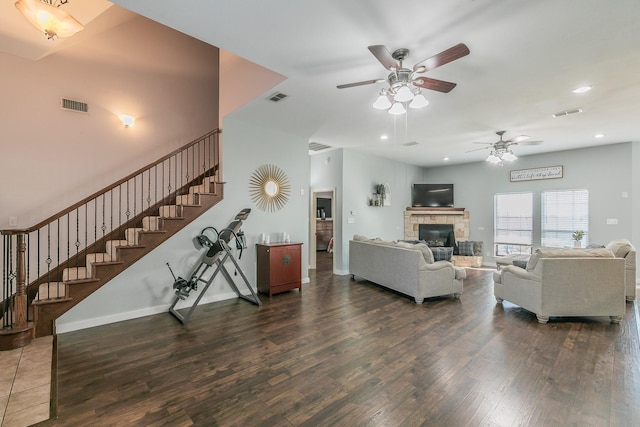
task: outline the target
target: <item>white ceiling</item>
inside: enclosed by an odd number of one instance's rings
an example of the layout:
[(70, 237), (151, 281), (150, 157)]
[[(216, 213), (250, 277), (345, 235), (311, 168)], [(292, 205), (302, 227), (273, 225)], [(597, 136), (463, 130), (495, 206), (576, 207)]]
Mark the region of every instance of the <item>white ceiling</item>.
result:
[[(538, 146), (515, 146), (514, 153), (520, 155), (639, 140), (638, 109), (640, 95), (640, 2), (636, 0), (512, 0), (508, 1), (488, 0), (326, 0), (316, 1), (270, 0), (216, 1), (180, 0), (144, 2), (133, 0), (115, 0), (118, 4), (286, 76), (287, 80), (232, 114), (240, 119), (296, 134), (309, 141), (340, 147), (351, 147), (374, 154), (425, 166), (442, 165), (445, 155), (453, 163), (482, 161), (489, 151), (466, 152), (481, 147), (472, 142), (496, 142), (495, 131), (506, 130), (505, 139), (524, 134), (545, 142)], [(424, 91), (431, 105), (398, 118), (371, 107), (384, 83), (339, 90), (335, 85), (385, 77), (388, 73), (366, 47), (380, 43), (392, 50), (402, 47), (412, 50), (405, 64), (410, 66), (463, 41), (470, 49), (470, 55), (429, 72), (425, 75), (459, 84), (450, 94)], [(584, 113), (553, 119), (552, 113), (580, 107)], [(264, 99), (276, 89), (289, 97), (277, 104)], [(591, 92), (577, 96), (571, 89), (587, 84), (595, 86)], [(0, 50), (6, 47), (7, 32), (0, 33)], [(104, 0), (72, 0), (64, 7), (84, 3)], [(0, 7), (0, 25), (4, 19), (6, 4)], [(379, 140), (381, 133), (391, 136), (386, 142)], [(409, 148), (401, 144), (412, 141), (419, 143)], [(595, 133), (604, 133), (603, 139), (594, 138)]]

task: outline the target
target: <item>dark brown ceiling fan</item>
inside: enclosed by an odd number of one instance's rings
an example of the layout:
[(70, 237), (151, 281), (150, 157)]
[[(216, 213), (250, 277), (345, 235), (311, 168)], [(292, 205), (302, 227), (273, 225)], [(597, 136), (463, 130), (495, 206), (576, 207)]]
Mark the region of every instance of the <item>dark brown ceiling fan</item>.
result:
[(403, 86), (411, 88), (411, 86), (433, 90), (445, 93), (449, 92), (457, 85), (454, 83), (417, 75), (431, 70), (468, 55), (470, 52), (466, 44), (460, 43), (436, 55), (415, 64), (412, 69), (404, 68), (403, 61), (409, 56), (409, 50), (404, 48), (397, 49), (392, 54), (385, 45), (375, 45), (367, 47), (378, 60), (390, 73), (386, 79), (377, 79), (338, 85), (337, 88), (340, 89), (383, 82), (386, 80), (389, 84), (388, 94), (394, 96)]

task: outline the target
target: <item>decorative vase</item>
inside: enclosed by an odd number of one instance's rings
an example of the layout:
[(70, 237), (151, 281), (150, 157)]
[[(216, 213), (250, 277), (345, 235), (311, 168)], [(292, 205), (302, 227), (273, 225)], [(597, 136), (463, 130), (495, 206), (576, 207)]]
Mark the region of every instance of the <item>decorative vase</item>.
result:
[(578, 248), (577, 249), (581, 248), (581, 241), (579, 240), (574, 240), (574, 248)]

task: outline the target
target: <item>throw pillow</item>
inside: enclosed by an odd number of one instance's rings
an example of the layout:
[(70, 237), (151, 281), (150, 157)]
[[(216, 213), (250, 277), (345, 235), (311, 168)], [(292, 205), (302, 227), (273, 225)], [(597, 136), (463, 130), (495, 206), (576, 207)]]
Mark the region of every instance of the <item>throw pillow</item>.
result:
[(396, 244), (397, 247), (401, 247), (402, 248), (416, 250), (414, 249), (418, 249), (414, 247), (416, 245), (409, 242), (402, 241), (398, 241)]
[(414, 246), (419, 249), (422, 253), (425, 260), (428, 264), (433, 264), (434, 262), (434, 257), (433, 253), (429, 247), (425, 244), (420, 243), (415, 245)]
[(365, 241), (369, 240), (369, 238), (365, 236), (357, 234), (353, 237), (354, 242), (355, 241)]
[(588, 245), (587, 245), (586, 249), (594, 249), (605, 248), (605, 246), (600, 244), (590, 244)]
[(474, 256), (474, 242), (470, 241), (460, 241), (458, 242), (459, 254), (462, 256)]
[(427, 242), (423, 240), (399, 240), (399, 242), (403, 242), (413, 244), (423, 243), (426, 244)]
[(453, 252), (453, 248), (451, 247), (436, 247), (432, 248), (429, 248), (433, 254), (434, 260), (435, 261), (451, 261), (451, 259)]
[(625, 258), (631, 250), (631, 244), (628, 240), (624, 239), (617, 239), (610, 242), (606, 245), (606, 249), (608, 249), (612, 251), (616, 257)]
[(536, 249), (534, 253), (532, 254), (527, 262), (526, 269), (527, 271), (531, 271), (534, 270), (540, 257), (541, 257), (540, 253), (540, 249)]
[(523, 269), (526, 269), (527, 263), (529, 261), (521, 260), (514, 260), (513, 263), (513, 265)]
[(474, 256), (482, 256), (483, 250), (483, 241), (473, 241), (473, 252)]

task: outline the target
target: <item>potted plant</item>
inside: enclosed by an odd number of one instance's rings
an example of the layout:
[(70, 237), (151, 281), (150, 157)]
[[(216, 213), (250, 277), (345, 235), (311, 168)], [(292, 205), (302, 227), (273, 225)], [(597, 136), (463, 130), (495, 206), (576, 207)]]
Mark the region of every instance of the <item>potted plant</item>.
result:
[(572, 233), (572, 238), (574, 241), (574, 248), (580, 248), (581, 246), (581, 241), (584, 235), (584, 231), (582, 230), (577, 230)]
[(376, 194), (378, 195), (379, 201), (379, 206), (383, 206), (386, 194), (385, 188), (385, 184), (378, 184), (375, 186), (376, 190)]

